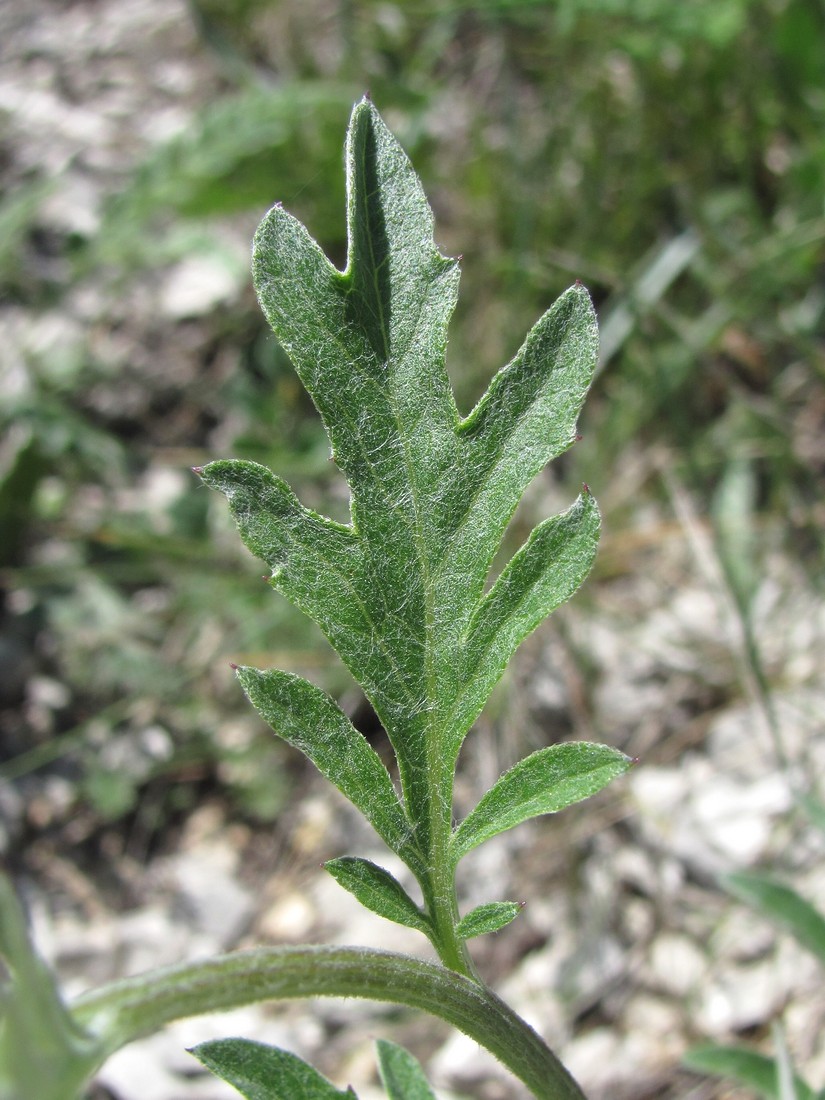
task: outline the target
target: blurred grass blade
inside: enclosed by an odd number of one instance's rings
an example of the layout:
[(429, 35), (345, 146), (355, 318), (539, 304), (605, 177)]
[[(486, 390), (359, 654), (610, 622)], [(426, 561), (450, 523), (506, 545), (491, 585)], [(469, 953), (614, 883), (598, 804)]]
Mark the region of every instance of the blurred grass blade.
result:
[(87, 1076), (100, 1059), (102, 1044), (78, 1025), (64, 1005), (57, 989), (55, 978), (36, 952), (27, 932), (25, 916), (9, 879), (0, 871), (0, 958), (6, 962), (10, 981), (0, 983), (0, 1100), (74, 1100)]
[(818, 798), (811, 795), (802, 795), (799, 799), (799, 803), (803, 811), (815, 827), (825, 834), (825, 804)]
[[(775, 1059), (744, 1048), (716, 1045), (708, 1045), (695, 1048), (685, 1055), (683, 1062), (690, 1069), (720, 1077), (730, 1078), (744, 1086), (755, 1090), (766, 1100), (783, 1100), (778, 1089), (777, 1066)], [(802, 1079), (793, 1077), (797, 1100), (816, 1100), (816, 1095)]]
[(776, 1053), (775, 1054), (777, 1086), (779, 1100), (800, 1100), (794, 1077), (793, 1067), (784, 1033), (780, 1023), (776, 1022), (772, 1026), (772, 1034)]
[(735, 873), (723, 877), (722, 882), (726, 889), (767, 917), (789, 929), (800, 944), (816, 955), (820, 962), (825, 963), (825, 917), (812, 905), (794, 890), (765, 876), (748, 873)]

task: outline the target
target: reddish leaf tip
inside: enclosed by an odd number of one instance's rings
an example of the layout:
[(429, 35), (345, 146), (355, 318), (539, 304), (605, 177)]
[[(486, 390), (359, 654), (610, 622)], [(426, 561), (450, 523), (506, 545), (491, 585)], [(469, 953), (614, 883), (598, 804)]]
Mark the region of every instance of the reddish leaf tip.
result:
[(229, 666), (233, 671), (237, 671), (240, 667), (238, 665), (230, 661)]
[(583, 440), (583, 435), (579, 433), (577, 433), (574, 438), (574, 442), (579, 442)]
[(590, 495), (590, 488), (588, 484), (589, 483), (583, 482), (582, 486), (582, 490), (584, 494)]
[(575, 283), (576, 287), (581, 287), (583, 286), (582, 281), (578, 278), (576, 278)]
[(202, 476), (204, 467), (200, 466), (194, 466), (190, 468), (194, 474), (198, 476)]

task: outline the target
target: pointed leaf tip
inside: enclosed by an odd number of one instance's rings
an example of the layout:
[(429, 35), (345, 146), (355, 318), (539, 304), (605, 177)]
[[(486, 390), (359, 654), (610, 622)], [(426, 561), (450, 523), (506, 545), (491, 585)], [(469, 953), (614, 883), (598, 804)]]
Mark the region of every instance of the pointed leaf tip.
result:
[(524, 902), (515, 902), (508, 901), (486, 903), (478, 906), (460, 920), (456, 928), (457, 935), (464, 940), (486, 934), (498, 932), (514, 920), (524, 907)]
[(428, 1084), (422, 1068), (413, 1055), (398, 1045), (379, 1039), (376, 1044), (378, 1056), (380, 1077), (387, 1091), (388, 1100), (437, 1100)]
[(232, 1085), (247, 1100), (346, 1100), (354, 1100), (352, 1090), (340, 1091), (314, 1068), (290, 1052), (249, 1040), (231, 1038), (206, 1042), (189, 1049), (190, 1053), (215, 1075)]
[(203, 466), (194, 466), (190, 468), (195, 475), (200, 476), (203, 474)]
[(426, 915), (413, 901), (401, 885), (389, 872), (366, 859), (346, 856), (325, 861), (324, 867), (340, 885), (358, 899), (366, 908), (391, 921), (418, 930), (431, 938), (432, 931)]
[(470, 850), (491, 837), (533, 817), (555, 812), (593, 795), (629, 767), (629, 759), (619, 751), (607, 746), (582, 742), (568, 742), (540, 749), (519, 762), (503, 775), (455, 830), (451, 844), (454, 866)]

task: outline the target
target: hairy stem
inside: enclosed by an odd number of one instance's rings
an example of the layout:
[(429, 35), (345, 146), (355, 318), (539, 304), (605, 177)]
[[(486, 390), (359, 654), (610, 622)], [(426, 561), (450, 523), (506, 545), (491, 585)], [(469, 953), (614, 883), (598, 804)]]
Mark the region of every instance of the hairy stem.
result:
[(406, 1005), (442, 1018), (487, 1048), (541, 1100), (584, 1100), (584, 1095), (571, 1076), (535, 1031), (484, 985), (440, 966), (397, 954), (360, 948), (316, 947), (258, 949), (168, 968), (115, 983), (83, 995), (71, 1005), (75, 1020), (106, 1043), (107, 1053), (176, 1019), (239, 1006), (255, 1001), (324, 995), (360, 997)]

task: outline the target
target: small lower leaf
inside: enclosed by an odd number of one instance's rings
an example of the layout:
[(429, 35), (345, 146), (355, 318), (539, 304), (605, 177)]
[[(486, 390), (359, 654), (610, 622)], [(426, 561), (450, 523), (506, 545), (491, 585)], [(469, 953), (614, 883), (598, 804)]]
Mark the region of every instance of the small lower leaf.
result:
[(248, 1100), (358, 1100), (352, 1090), (340, 1091), (316, 1070), (294, 1054), (275, 1047), (243, 1039), (230, 1038), (202, 1043), (191, 1049), (191, 1053), (213, 1073), (233, 1086)]
[[(695, 1048), (685, 1055), (683, 1062), (689, 1069), (735, 1080), (746, 1087), (754, 1089), (766, 1100), (779, 1100), (777, 1065), (774, 1059), (745, 1048), (716, 1045), (707, 1045)], [(816, 1093), (800, 1078), (795, 1076), (794, 1083), (798, 1100), (816, 1100)]]
[(463, 940), (498, 931), (510, 923), (518, 916), (523, 907), (523, 903), (506, 901), (485, 903), (477, 907), (463, 917), (456, 926), (456, 934)]
[(456, 829), (452, 839), (452, 855), (454, 866), (469, 851), (480, 843), (533, 817), (558, 811), (595, 793), (631, 766), (631, 760), (615, 748), (583, 742), (572, 742), (552, 746), (539, 750), (516, 764), (500, 778)]
[(386, 1040), (378, 1040), (376, 1044), (381, 1079), (387, 1091), (388, 1100), (436, 1100), (420, 1065), (413, 1055), (400, 1046)]
[(364, 737), (328, 695), (301, 677), (279, 670), (259, 671), (249, 667), (237, 668), (237, 676), (248, 697), (261, 715), (281, 738), (304, 753), (315, 765), (363, 814), (386, 843), (415, 871), (421, 869), (421, 861), (411, 841), (411, 827), (385, 766)]
[(340, 885), (350, 892), (367, 908), (385, 918), (420, 931), (429, 937), (431, 933), (430, 925), (425, 915), (391, 874), (368, 860), (355, 857), (343, 857), (326, 861), (324, 866)]

